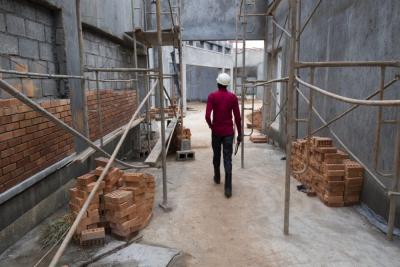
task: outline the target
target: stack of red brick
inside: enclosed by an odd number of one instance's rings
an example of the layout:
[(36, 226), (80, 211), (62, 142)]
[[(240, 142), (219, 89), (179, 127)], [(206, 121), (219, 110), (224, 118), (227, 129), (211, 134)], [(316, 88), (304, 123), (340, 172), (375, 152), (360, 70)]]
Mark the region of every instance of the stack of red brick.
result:
[[(356, 162), (349, 159), (347, 154), (333, 146), (332, 139), (321, 137), (312, 137), (310, 141), (310, 145), (308, 149), (308, 141), (303, 139), (293, 142), (291, 158), (291, 166), (293, 171), (292, 175), (309, 189), (317, 194), (320, 199), (328, 206), (336, 207), (352, 205), (359, 203), (363, 180), (363, 169), (361, 165)], [(307, 149), (309, 151), (309, 165), (307, 169)], [(303, 171), (306, 167), (306, 171), (300, 173), (294, 173)]]
[(183, 139), (191, 140), (191, 135), (192, 137), (191, 131), (189, 128), (185, 128), (185, 126), (182, 130), (182, 126), (179, 122), (173, 134), (172, 141), (173, 146), (171, 146), (170, 150), (171, 152), (175, 152), (181, 150), (181, 143)]
[[(101, 238), (99, 233), (111, 232), (116, 237), (125, 239), (133, 236), (141, 229), (147, 226), (151, 219), (154, 202), (155, 192), (155, 181), (152, 175), (141, 173), (126, 173), (114, 167), (108, 173), (100, 185), (99, 189), (96, 194), (77, 230), (75, 236), (79, 243), (83, 245), (89, 244), (94, 242), (98, 244), (100, 239), (104, 240), (105, 234)], [(96, 170), (77, 178), (77, 182), (76, 186), (70, 189), (70, 208), (73, 215), (76, 216), (90, 193), (93, 189), (95, 183), (104, 168), (100, 166)]]
[[(174, 115), (178, 113), (178, 109), (177, 105), (171, 105), (171, 106), (164, 108), (165, 118), (172, 118), (176, 116)], [(160, 109), (158, 108), (152, 108), (150, 111), (150, 115), (151, 119), (154, 119), (159, 120), (161, 117), (160, 113)]]

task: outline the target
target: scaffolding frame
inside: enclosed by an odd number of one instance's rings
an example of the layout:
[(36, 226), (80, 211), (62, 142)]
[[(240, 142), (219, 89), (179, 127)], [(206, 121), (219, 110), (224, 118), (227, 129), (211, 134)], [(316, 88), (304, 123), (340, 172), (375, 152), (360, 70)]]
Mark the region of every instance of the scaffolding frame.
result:
[[(283, 0), (274, 0), (269, 6), (267, 12), (263, 14), (247, 14), (245, 8), (242, 15), (242, 7), (237, 17), (243, 17), (243, 21), (247, 21), (247, 16), (266, 16), (265, 53), (268, 54), (268, 45), (271, 41), (271, 52), (272, 62), (268, 68), (268, 73), (263, 73), (268, 77), (266, 81), (258, 82), (258, 85), (264, 85), (263, 108), (263, 131), (268, 132), (271, 125), (276, 119), (282, 109), (273, 117), (272, 108), (273, 89), (270, 85), (277, 83), (286, 83), (286, 100), (284, 105), (286, 109), (285, 123), (286, 133), (286, 156), (283, 233), (289, 235), (290, 197), (290, 185), (291, 173), (302, 173), (307, 170), (309, 163), (309, 148), (307, 148), (307, 158), (305, 166), (302, 170), (293, 170), (290, 163), (291, 159), (292, 141), (296, 138), (298, 123), (303, 122), (307, 123), (307, 133), (306, 138), (309, 146), (311, 136), (325, 128), (329, 130), (331, 134), (350, 155), (361, 164), (379, 186), (387, 195), (389, 199), (389, 206), (387, 240), (392, 240), (394, 227), (396, 207), (396, 197), (400, 196), (400, 113), (397, 108), (397, 120), (382, 120), (382, 108), (386, 106), (400, 107), (400, 100), (384, 100), (384, 91), (400, 79), (398, 74), (389, 82), (385, 84), (385, 72), (387, 68), (400, 68), (400, 60), (390, 61), (341, 61), (319, 62), (300, 62), (300, 37), (323, 1), (318, 1), (302, 25), (300, 20), (301, 0), (287, 0), (289, 5), (288, 15), (289, 21), (289, 30), (282, 26), (275, 21), (275, 12)], [(392, 177), (392, 188), (387, 188), (380, 180), (343, 142), (329, 126), (360, 106), (373, 106), (378, 107), (374, 148), (374, 155), (373, 170), (381, 177)], [(369, 68), (378, 68), (380, 72), (380, 88), (365, 99), (356, 99), (342, 96), (318, 87), (314, 85), (315, 73), (316, 68), (348, 68), (346, 67)], [(393, 173), (384, 173), (380, 170), (378, 165), (380, 153), (380, 140), (381, 128), (383, 124), (391, 124), (396, 126)], [(341, 102), (354, 104), (349, 108), (329, 121), (325, 121), (316, 108), (313, 102), (313, 93), (318, 93)], [(274, 77), (273, 73), (276, 53), (281, 39), (284, 32), (289, 40), (288, 65), (288, 77)], [(297, 118), (299, 108), (296, 103), (297, 94), (302, 97), (308, 106), (308, 115), (306, 119)], [(309, 69), (310, 81), (305, 83), (299, 76), (299, 69)], [(324, 125), (316, 129), (312, 130), (312, 122), (314, 112)], [(276, 28), (282, 31), (277, 47), (275, 48)], [(272, 17), (272, 40), (269, 39), (269, 22), (268, 17)], [(309, 89), (309, 99), (299, 88), (299, 84)], [(379, 100), (370, 100), (375, 96), (379, 95)], [(242, 85), (248, 82), (242, 76)], [(242, 168), (245, 155), (242, 152)], [(243, 27), (243, 37), (245, 37), (245, 27)], [(240, 7), (242, 6), (245, 0), (241, 0)], [(265, 57), (264, 64), (268, 64)], [(244, 110), (242, 101), (242, 112)]]
[[(50, 266), (56, 266), (72, 238), (90, 203), (104, 178), (114, 162), (114, 161), (125, 167), (135, 169), (142, 169), (150, 166), (144, 165), (138, 165), (128, 164), (115, 158), (116, 157), (130, 130), (133, 126), (139, 124), (137, 119), (141, 114), (141, 109), (146, 106), (145, 118), (148, 124), (150, 119), (149, 114), (150, 105), (149, 98), (155, 91), (157, 86), (161, 97), (160, 115), (161, 115), (161, 145), (163, 184), (163, 202), (159, 204), (166, 211), (171, 210), (168, 206), (167, 189), (166, 156), (166, 152), (172, 139), (172, 135), (167, 144), (165, 138), (165, 129), (164, 90), (172, 106), (172, 101), (163, 85), (163, 80), (169, 78), (173, 78), (173, 75), (163, 73), (162, 43), (161, 12), (161, 5), (160, 0), (156, 1), (157, 28), (158, 46), (160, 49), (157, 70), (146, 68), (138, 68), (137, 53), (137, 44), (135, 38), (133, 39), (134, 59), (134, 68), (96, 68), (84, 66), (84, 48), (83, 33), (81, 21), (80, 4), (80, 0), (76, 0), (76, 9), (79, 39), (81, 75), (68, 75), (26, 72), (0, 69), (0, 73), (10, 74), (19, 77), (45, 79), (77, 79), (81, 81), (82, 92), (85, 93), (85, 81), (96, 81), (97, 114), (99, 118), (100, 136), (100, 147), (88, 138), (88, 126), (86, 125), (83, 133), (70, 126), (61, 120), (19, 91), (4, 80), (4, 78), (0, 79), (0, 88), (6, 92), (42, 115), (55, 124), (74, 136), (89, 147), (105, 156), (110, 158), (95, 184), (94, 188), (88, 196), (70, 228), (62, 237), (63, 241), (51, 261)], [(103, 120), (100, 101), (100, 82), (136, 82), (136, 96), (139, 100), (139, 76), (143, 77), (145, 86), (146, 95), (137, 105), (136, 110), (127, 124), (122, 127), (122, 135), (111, 155), (106, 152), (103, 148)], [(102, 72), (125, 73), (135, 73), (135, 79), (100, 79), (98, 74)], [(182, 94), (179, 94), (178, 104), (179, 108), (178, 113), (174, 116), (183, 123), (183, 105)], [(87, 121), (87, 104), (84, 100), (83, 122)], [(179, 61), (182, 62), (182, 41), (179, 37)], [(87, 72), (95, 73), (95, 79), (84, 77)], [(156, 79), (150, 90), (148, 84), (150, 78)], [(178, 12), (178, 20), (180, 25), (180, 1), (178, 1), (179, 5)], [(179, 73), (179, 82), (182, 87), (182, 74)], [(182, 64), (180, 64), (180, 71), (182, 71)], [(173, 21), (173, 15), (171, 11), (171, 18)], [(182, 33), (179, 29), (179, 35)], [(47, 252), (44, 257), (48, 255)]]

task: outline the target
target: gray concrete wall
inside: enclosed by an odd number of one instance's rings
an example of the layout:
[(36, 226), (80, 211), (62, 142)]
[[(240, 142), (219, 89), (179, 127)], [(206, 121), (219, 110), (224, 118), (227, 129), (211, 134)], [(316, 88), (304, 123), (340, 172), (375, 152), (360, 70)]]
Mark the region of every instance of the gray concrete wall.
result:
[(122, 38), (124, 32), (132, 31), (133, 27), (132, 12), (132, 0), (120, 0), (116, 1), (104, 0), (81, 0), (82, 12), (82, 21), (112, 34), (118, 37)]
[[(85, 65), (89, 67), (96, 67), (103, 68), (118, 67), (125, 68), (134, 66), (134, 57), (133, 48), (130, 48), (115, 42), (97, 33), (86, 30), (84, 34), (85, 61)], [(136, 82), (117, 82), (113, 83), (109, 82), (100, 82), (99, 87), (102, 89), (130, 89), (136, 87)], [(99, 73), (99, 79), (135, 79), (135, 74), (131, 73), (111, 73), (113, 72), (105, 73)], [(96, 81), (88, 81), (88, 89), (96, 89)], [(95, 79), (95, 73), (86, 73), (86, 77), (93, 79)]]
[[(233, 72), (234, 57), (231, 49), (229, 54), (222, 53), (217, 51), (208, 49), (207, 47), (201, 48), (195, 45), (191, 46), (187, 44), (183, 46), (183, 83), (184, 107), (186, 107), (186, 101), (193, 101), (195, 100), (206, 101), (208, 93), (216, 88), (216, 78), (219, 72), (224, 71), (232, 76)], [(198, 92), (195, 90), (202, 90), (202, 92)], [(231, 47), (229, 45), (225, 44), (227, 47)]]
[[(57, 14), (51, 10), (44, 7), (38, 6), (28, 1), (3, 1), (0, 1), (0, 39), (2, 43), (0, 47), (0, 64), (2, 69), (46, 73), (57, 73), (59, 69), (57, 57), (56, 38), (56, 18)], [(6, 80), (30, 97), (34, 98), (51, 97), (57, 96), (59, 87), (57, 81), (53, 80), (33, 79), (11, 78)], [(7, 98), (8, 96), (5, 92), (1, 92), (1, 98)], [(10, 75), (2, 75), (5, 77), (10, 77)]]
[[(240, 4), (240, 0), (231, 1), (223, 0), (225, 1), (204, 0), (200, 1), (194, 0), (186, 0), (182, 2), (182, 23), (183, 29), (182, 36), (183, 40), (234, 40), (236, 36), (236, 15), (238, 12)], [(262, 17), (248, 17), (248, 28), (247, 39), (260, 40), (264, 34), (265, 17), (261, 16)], [(268, 1), (254, 1), (255, 4), (249, 4), (254, 2), (252, 1), (243, 1), (249, 3), (248, 5), (243, 5), (247, 13), (262, 13), (266, 10)]]
[(187, 88), (187, 101), (207, 101), (208, 96), (211, 92), (215, 91), (217, 87), (216, 83), (216, 79), (220, 70), (219, 68), (202, 66), (188, 65), (186, 66)]
[[(396, 0), (380, 1), (367, 0), (357, 1), (339, 0), (335, 1), (323, 1), (320, 7), (301, 37), (300, 61), (323, 61), (348, 60), (352, 61), (375, 60), (398, 60), (400, 53), (398, 30), (400, 6), (400, 2)], [(373, 149), (377, 108), (369, 107), (360, 107), (337, 122), (333, 124), (332, 129), (361, 161), (373, 170)], [(379, 68), (332, 68), (328, 69), (317, 69), (315, 79), (316, 85), (338, 94), (350, 97), (363, 99), (376, 90), (379, 86)], [(367, 173), (362, 194), (362, 201), (382, 217), (387, 218), (388, 210), (388, 200), (386, 195)], [(380, 166), (386, 172), (391, 172), (393, 168), (394, 138), (395, 130), (392, 125), (383, 126)], [(325, 120), (329, 120), (349, 107), (350, 105), (316, 94), (315, 99), (315, 106)], [(400, 99), (400, 84), (397, 83), (385, 92), (385, 98)], [(301, 11), (303, 23), (315, 4), (315, 1), (303, 1)], [(384, 108), (384, 119), (395, 119), (397, 110), (393, 108)], [(278, 10), (278, 21), (283, 24), (287, 10), (286, 4)], [(305, 102), (299, 99), (299, 117), (303, 118), (307, 115)], [(387, 68), (385, 81), (393, 79), (398, 70)], [(305, 81), (309, 80), (309, 70), (300, 71), (300, 75)], [(304, 125), (300, 125), (298, 131), (299, 137), (303, 137), (305, 133)], [(390, 187), (392, 179), (386, 178), (379, 178), (383, 183)], [(284, 55), (287, 55), (287, 42), (283, 41), (282, 46)], [(400, 210), (398, 207), (397, 212), (396, 224), (400, 226)], [(322, 124), (318, 119), (314, 119), (313, 124), (314, 129)], [(329, 131), (322, 131), (320, 135), (329, 136)], [(308, 89), (300, 88), (307, 96)]]

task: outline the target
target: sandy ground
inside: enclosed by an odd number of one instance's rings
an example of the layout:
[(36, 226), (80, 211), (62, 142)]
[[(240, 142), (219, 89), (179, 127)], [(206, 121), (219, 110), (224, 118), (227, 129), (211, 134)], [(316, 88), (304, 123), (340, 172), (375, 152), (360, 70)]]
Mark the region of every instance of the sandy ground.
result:
[[(283, 235), (283, 193), (285, 161), (280, 160), (284, 154), (278, 148), (264, 144), (253, 144), (246, 140), (245, 145), (245, 169), (240, 169), (240, 152), (234, 157), (233, 178), (233, 197), (227, 200), (223, 194), (223, 185), (213, 185), (212, 152), (210, 146), (210, 132), (204, 120), (204, 104), (191, 104), (192, 111), (188, 112), (185, 122), (192, 132), (192, 145), (196, 153), (196, 160), (191, 162), (176, 162), (171, 158), (168, 163), (168, 200), (173, 210), (169, 213), (165, 213), (157, 207), (151, 225), (143, 231), (145, 242), (159, 244), (180, 249), (187, 254), (186, 259), (187, 266), (400, 266), (400, 241), (390, 242), (351, 207), (339, 208), (328, 208), (316, 198), (311, 198), (296, 190), (296, 181), (292, 180), (290, 236)], [(161, 187), (158, 196), (161, 202)]]

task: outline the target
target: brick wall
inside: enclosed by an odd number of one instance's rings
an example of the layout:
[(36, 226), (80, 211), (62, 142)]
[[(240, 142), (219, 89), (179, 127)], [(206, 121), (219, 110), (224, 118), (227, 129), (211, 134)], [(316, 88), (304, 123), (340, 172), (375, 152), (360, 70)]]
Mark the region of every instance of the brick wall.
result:
[[(62, 37), (62, 31), (57, 30), (57, 17), (55, 12), (26, 0), (13, 1), (7, 0), (0, 0), (0, 67), (8, 70), (27, 71), (41, 73), (59, 73), (58, 57), (57, 53), (64, 50), (58, 48), (56, 44), (57, 36)], [(3, 77), (16, 88), (24, 92), (28, 97), (37, 98), (57, 96), (59, 86), (57, 81), (52, 80), (17, 78), (4, 74)], [(0, 92), (0, 98), (7, 98), (10, 96), (4, 92)]]
[[(72, 136), (46, 119), (36, 112), (16, 99), (13, 98), (0, 100), (0, 193), (8, 189), (21, 182), (32, 175), (73, 153), (73, 141)], [(135, 91), (121, 91), (105, 90), (101, 92), (101, 101), (103, 116), (105, 134), (110, 132), (126, 123), (134, 112), (136, 107), (136, 96)], [(69, 100), (43, 100), (40, 105), (70, 125), (72, 120)], [(90, 138), (93, 140), (99, 138), (98, 121), (96, 109), (96, 96), (92, 90), (87, 95), (89, 115)]]
[[(130, 90), (99, 90), (100, 96), (100, 102), (103, 125), (103, 135), (111, 132), (117, 128), (122, 126), (127, 123), (135, 111), (137, 106), (136, 99), (136, 91)], [(99, 119), (97, 115), (97, 102), (96, 91), (88, 91), (87, 99), (89, 118), (89, 131), (91, 140), (96, 140), (100, 138)]]
[[(0, 156), (0, 193), (19, 183), (28, 177), (60, 160), (72, 152), (72, 136), (53, 124), (36, 112), (16, 99), (9, 99), (5, 100), (0, 100)], [(70, 111), (69, 100), (49, 100), (41, 103), (41, 106), (45, 108), (70, 125), (72, 120)]]

